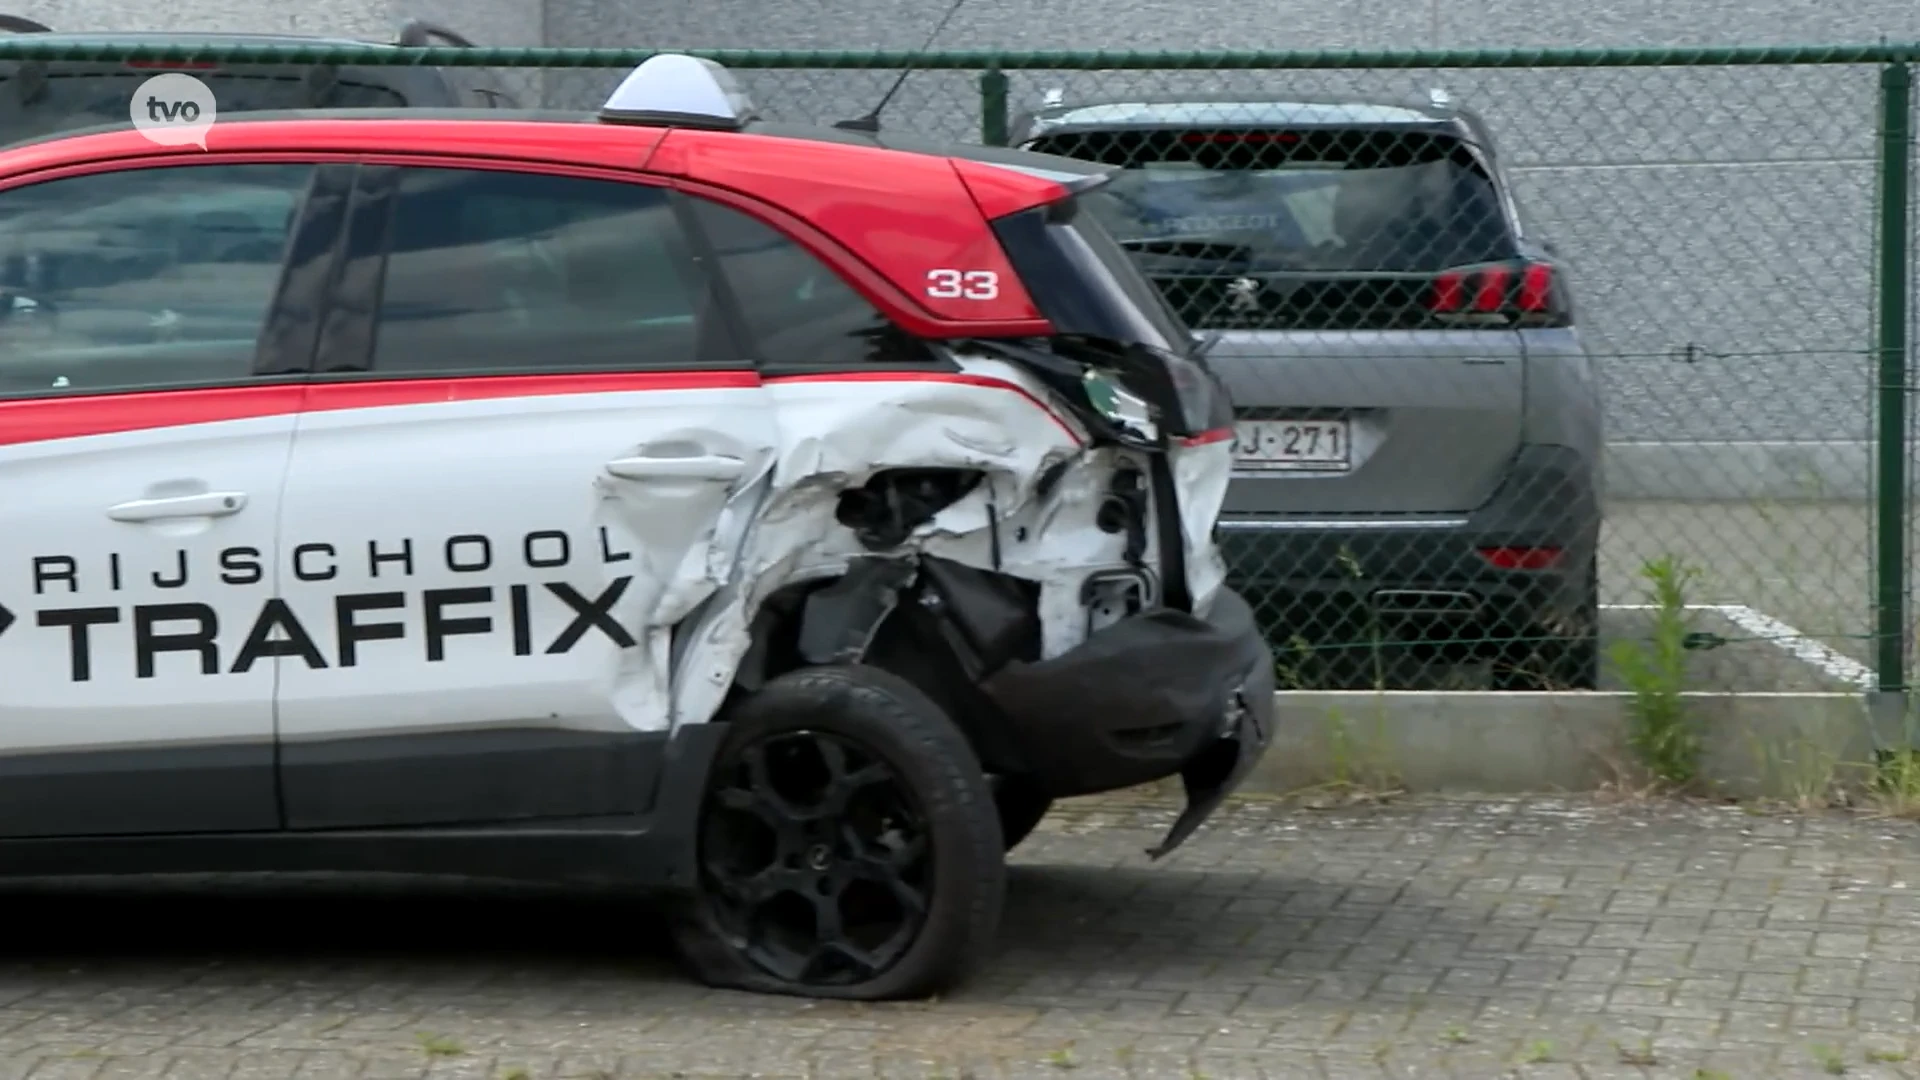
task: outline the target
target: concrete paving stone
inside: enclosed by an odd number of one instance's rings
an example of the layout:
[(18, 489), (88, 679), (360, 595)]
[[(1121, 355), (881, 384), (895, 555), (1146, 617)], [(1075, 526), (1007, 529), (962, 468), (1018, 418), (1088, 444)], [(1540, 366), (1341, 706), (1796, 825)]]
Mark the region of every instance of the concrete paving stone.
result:
[[(53, 928), (0, 963), (0, 1079), (478, 1080), (694, 1077), (1122, 1078), (1548, 1076), (1824, 1075), (1808, 1047), (1824, 1043), (1846, 1058), (1849, 1075), (1911, 1075), (1911, 1067), (1866, 1058), (1867, 1047), (1914, 1037), (1920, 1017), (1920, 833), (1912, 825), (1832, 814), (1764, 818), (1683, 804), (1443, 796), (1311, 812), (1268, 800), (1240, 802), (1157, 866), (1141, 856), (1172, 807), (1132, 796), (1064, 803), (1015, 855), (1002, 943), (975, 981), (935, 1002), (863, 1007), (710, 991), (687, 982), (655, 936), (611, 949), (599, 927), (631, 926), (634, 912), (596, 897), (487, 893), (489, 887), (266, 879), (0, 885), (18, 921)], [(303, 932), (237, 940), (231, 927), (277, 923)], [(1645, 1039), (1658, 1066), (1621, 1058)], [(169, 926), (163, 946), (138, 927)]]

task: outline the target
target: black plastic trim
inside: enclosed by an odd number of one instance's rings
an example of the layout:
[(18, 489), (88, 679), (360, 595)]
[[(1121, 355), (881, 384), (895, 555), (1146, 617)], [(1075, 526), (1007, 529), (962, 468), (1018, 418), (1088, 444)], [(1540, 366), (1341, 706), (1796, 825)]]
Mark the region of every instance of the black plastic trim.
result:
[[(0, 838), (47, 837), (93, 834), (160, 834), (211, 831), (234, 832), (277, 829), (280, 823), (275, 798), (274, 750), (271, 741), (25, 753), (0, 756)], [(266, 703), (259, 708), (263, 728), (270, 719)]]
[(696, 204), (700, 197), (669, 187), (666, 192), (670, 209), (683, 237), (690, 257), (702, 279), (704, 299), (710, 310), (696, 313), (696, 321), (711, 314), (732, 355), (740, 360), (738, 366), (760, 367), (764, 361), (758, 354), (758, 345), (748, 329), (738, 296), (724, 273), (722, 262), (700, 222)]
[[(135, 395), (162, 395), (170, 393), (243, 386), (280, 385), (296, 385), (308, 381), (308, 375), (303, 371), (235, 378), (170, 382), (163, 384), (109, 387), (88, 390), (85, 395), (90, 398)], [(0, 392), (0, 401), (48, 400), (75, 396), (71, 389), (27, 392)]]
[(343, 226), (356, 166), (326, 162), (315, 167), (282, 260), (280, 282), (257, 344), (253, 372), (264, 377), (310, 372), (324, 314), (341, 254)]
[(390, 165), (361, 165), (356, 175), (350, 207), (346, 214), (328, 302), (315, 347), (313, 369), (320, 374), (368, 371), (376, 339), (381, 292), (401, 169)]
[[(1235, 691), (1265, 684), (1267, 701), (1248, 703), (1270, 716), (1273, 653), (1255, 624), (1248, 605), (1236, 595), (1223, 590), (1203, 617), (1160, 607), (1137, 613), (1093, 633), (1081, 645), (1043, 661), (1010, 663), (981, 681), (980, 690), (1004, 713), (1030, 780), (1054, 798), (1090, 794), (1145, 783), (1179, 773), (1227, 736)], [(1264, 741), (1249, 750), (1264, 752)]]
[(667, 112), (648, 110), (621, 110), (606, 108), (599, 111), (598, 116), (600, 121), (607, 124), (681, 128), (705, 130), (738, 131), (745, 125), (738, 119), (717, 117), (706, 114)]
[[(696, 882), (696, 828), (710, 768), (728, 729), (724, 722), (686, 725), (661, 740), (660, 781), (645, 813), (565, 820), (433, 827), (302, 831), (210, 829), (159, 836), (128, 829), (116, 835), (55, 835), (43, 825), (36, 837), (0, 837), (0, 876), (271, 872), (296, 873), (395, 873), (610, 885), (685, 892)], [(76, 813), (109, 810), (122, 825), (166, 811), (168, 802), (220, 800), (251, 807), (252, 781), (254, 756), (270, 753), (269, 743), (242, 747), (117, 751), (59, 756), (75, 765), (63, 776), (52, 775), (31, 807), (33, 821), (77, 823)], [(0, 806), (28, 806), (25, 791), (10, 783), (0, 788)], [(172, 761), (172, 783), (150, 788), (159, 775), (153, 764)], [(208, 774), (204, 768), (224, 762), (239, 768)], [(0, 759), (0, 777), (9, 777), (5, 763), (37, 758)], [(87, 783), (112, 786), (105, 799)]]
[(585, 731), (531, 725), (522, 727), (457, 730), (279, 743), (281, 799), (288, 830), (376, 828), (636, 814), (649, 809), (667, 743), (665, 732)]
[(1054, 212), (1044, 205), (992, 221), (992, 228), (1039, 311), (1061, 333), (1125, 342), (1132, 336), (1128, 321), (1115, 313), (1113, 297), (1086, 287), (1086, 279), (1074, 260), (1052, 240), (1049, 230)]
[(1179, 500), (1179, 492), (1168, 454), (1153, 454), (1149, 460), (1149, 480), (1152, 489), (1162, 590), (1161, 603), (1168, 608), (1183, 612), (1193, 612), (1193, 601), (1188, 574), (1182, 511)]

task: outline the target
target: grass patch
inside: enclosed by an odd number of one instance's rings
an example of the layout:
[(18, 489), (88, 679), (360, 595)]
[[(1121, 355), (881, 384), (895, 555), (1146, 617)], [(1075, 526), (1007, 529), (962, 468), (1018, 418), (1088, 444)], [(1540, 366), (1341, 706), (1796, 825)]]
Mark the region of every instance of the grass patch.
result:
[(416, 1036), (422, 1051), (431, 1057), (450, 1057), (465, 1053), (462, 1045), (449, 1037), (422, 1032)]
[(1847, 1071), (1847, 1064), (1844, 1056), (1836, 1047), (1820, 1044), (1810, 1047), (1810, 1054), (1823, 1072), (1829, 1075), (1844, 1075)]

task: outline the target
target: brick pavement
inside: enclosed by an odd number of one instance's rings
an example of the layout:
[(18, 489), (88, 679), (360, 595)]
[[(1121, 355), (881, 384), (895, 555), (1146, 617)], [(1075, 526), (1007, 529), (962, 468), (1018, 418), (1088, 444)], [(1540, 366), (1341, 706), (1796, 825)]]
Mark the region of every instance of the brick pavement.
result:
[(106, 887), (37, 882), (0, 891), (12, 943), (0, 961), (0, 1079), (409, 1077), (516, 1080), (690, 1077), (1201, 1078), (1359, 1076), (1759, 1078), (1837, 1075), (1920, 1076), (1897, 1055), (1920, 1047), (1920, 830), (1909, 824), (1840, 816), (1764, 816), (1733, 808), (1562, 799), (1422, 800), (1324, 811), (1242, 801), (1160, 867), (1141, 856), (1172, 810), (1149, 800), (1089, 802), (1056, 813), (1018, 854), (1002, 953), (967, 990), (941, 1002), (862, 1007), (707, 992), (680, 977), (641, 910), (613, 899), (376, 883), (227, 881)]

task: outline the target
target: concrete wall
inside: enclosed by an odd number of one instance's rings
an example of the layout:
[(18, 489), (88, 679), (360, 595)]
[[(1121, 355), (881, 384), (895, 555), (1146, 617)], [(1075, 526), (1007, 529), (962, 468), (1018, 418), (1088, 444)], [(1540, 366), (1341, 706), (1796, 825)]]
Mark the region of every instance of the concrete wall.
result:
[[(1276, 695), (1276, 740), (1244, 787), (1248, 794), (1285, 794), (1328, 785), (1431, 791), (1506, 792), (1589, 789), (1646, 783), (1630, 745), (1632, 696), (1621, 693), (1286, 692)], [(1815, 798), (1835, 788), (1858, 788), (1870, 778), (1875, 748), (1900, 744), (1906, 737), (1904, 717), (1877, 715), (1868, 696), (1836, 693), (1688, 693), (1682, 707), (1700, 741), (1699, 778), (1708, 789), (1739, 797)]]

